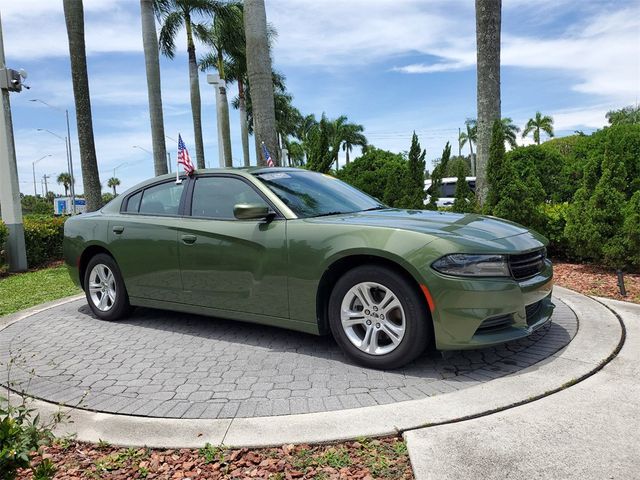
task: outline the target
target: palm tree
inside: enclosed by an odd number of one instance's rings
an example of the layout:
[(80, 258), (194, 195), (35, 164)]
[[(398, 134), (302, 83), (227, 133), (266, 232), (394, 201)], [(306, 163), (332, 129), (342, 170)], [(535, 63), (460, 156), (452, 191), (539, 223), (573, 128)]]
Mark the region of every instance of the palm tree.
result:
[(501, 119), (501, 123), (504, 135), (506, 141), (513, 150), (518, 146), (516, 141), (517, 135), (520, 131), (520, 128), (516, 126), (513, 122), (511, 118), (507, 117)]
[(156, 14), (161, 20), (162, 25), (160, 30), (159, 43), (161, 52), (170, 59), (174, 58), (176, 48), (175, 41), (179, 31), (184, 27), (186, 31), (190, 87), (190, 97), (193, 121), (197, 168), (205, 168), (204, 148), (202, 132), (201, 101), (194, 37), (202, 40), (199, 36), (200, 28), (193, 28), (202, 25), (195, 21), (197, 17), (212, 17), (223, 8), (224, 4), (216, 0), (154, 0), (154, 6)]
[(57, 179), (57, 183), (63, 185), (65, 192), (65, 196), (67, 196), (70, 187), (72, 182), (72, 179), (70, 174), (66, 172), (63, 172), (58, 175)]
[(540, 135), (541, 131), (545, 132), (549, 137), (554, 137), (553, 124), (553, 118), (550, 116), (544, 116), (538, 111), (535, 116), (535, 118), (529, 119), (523, 131), (522, 136), (524, 139), (529, 133), (533, 132), (533, 137), (535, 142), (539, 145), (541, 142)]
[(198, 29), (198, 36), (212, 49), (199, 61), (201, 70), (205, 71), (212, 68), (217, 70), (221, 83), (217, 86), (219, 94), (217, 105), (218, 109), (217, 113), (224, 160), (224, 164), (227, 168), (232, 166), (231, 140), (228, 102), (226, 88), (226, 84), (228, 80), (225, 67), (225, 58), (237, 51), (241, 53), (244, 49), (244, 34), (242, 5), (234, 3), (230, 3), (222, 6), (215, 16), (211, 25), (206, 27), (199, 25), (193, 28)]
[[(264, 142), (272, 156), (275, 164), (279, 165), (279, 155), (276, 124), (274, 94), (268, 32), (264, 0), (244, 0), (244, 20), (246, 44), (247, 69), (252, 101), (255, 135), (257, 144)], [(265, 165), (265, 160), (259, 155), (258, 160), (259, 165)]]
[(78, 0), (63, 0), (63, 6), (69, 45), (72, 79), (76, 112), (76, 117), (81, 159), (81, 167), (86, 204), (86, 210), (90, 212), (98, 209), (102, 206), (101, 197), (101, 188), (97, 164), (93, 128), (85, 49), (83, 2)]
[(117, 195), (116, 188), (121, 183), (119, 179), (115, 177), (110, 177), (107, 183), (107, 185), (108, 187), (113, 189), (113, 195), (115, 196)]
[(342, 148), (346, 155), (346, 164), (349, 164), (350, 159), (349, 155), (354, 146), (359, 146), (366, 149), (367, 144), (367, 140), (363, 132), (364, 128), (361, 124), (348, 123), (343, 125), (340, 134), (342, 138)]
[(476, 189), (478, 201), (481, 206), (486, 198), (488, 187), (486, 174), (493, 123), (501, 118), (500, 81), (500, 49), (501, 27), (501, 0), (475, 0), (476, 18), (477, 64), (477, 110), (478, 118), (477, 149), (477, 176)]
[(143, 46), (144, 50), (148, 95), (154, 165), (155, 176), (167, 173), (167, 165), (164, 128), (161, 91), (161, 81), (159, 65), (158, 43), (153, 6), (153, 0), (140, 0)]

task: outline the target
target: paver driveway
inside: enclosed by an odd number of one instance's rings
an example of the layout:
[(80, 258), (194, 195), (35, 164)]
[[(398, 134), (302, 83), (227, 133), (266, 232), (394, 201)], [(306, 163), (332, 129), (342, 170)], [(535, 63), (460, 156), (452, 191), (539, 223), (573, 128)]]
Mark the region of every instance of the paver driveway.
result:
[[(173, 418), (225, 418), (279, 415), (337, 410), (422, 398), (468, 387), (523, 369), (558, 351), (572, 339), (578, 327), (575, 315), (564, 303), (555, 299), (557, 305), (552, 324), (526, 339), (495, 348), (450, 354), (444, 359), (437, 353), (427, 354), (403, 369), (385, 372), (363, 368), (349, 363), (330, 337), (318, 337), (275, 328), (191, 315), (138, 308), (129, 319), (113, 324), (93, 318), (84, 300), (71, 302), (37, 313), (6, 328), (0, 333), (0, 361), (4, 370), (11, 364), (10, 378), (15, 388), (42, 399), (104, 412)], [(6, 372), (0, 372), (2, 380), (7, 378)]]

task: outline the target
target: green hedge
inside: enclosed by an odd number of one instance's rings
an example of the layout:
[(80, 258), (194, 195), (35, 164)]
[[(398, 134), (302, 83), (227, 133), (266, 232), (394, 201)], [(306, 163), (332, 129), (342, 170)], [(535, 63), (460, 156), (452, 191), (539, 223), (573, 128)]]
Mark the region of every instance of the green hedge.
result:
[(6, 261), (4, 253), (5, 243), (8, 236), (8, 229), (4, 223), (0, 220), (0, 266), (2, 266), (5, 262)]
[(29, 215), (24, 217), (25, 245), (26, 243), (27, 261), (29, 267), (36, 267), (51, 261), (62, 259), (62, 247), (65, 218), (43, 215)]

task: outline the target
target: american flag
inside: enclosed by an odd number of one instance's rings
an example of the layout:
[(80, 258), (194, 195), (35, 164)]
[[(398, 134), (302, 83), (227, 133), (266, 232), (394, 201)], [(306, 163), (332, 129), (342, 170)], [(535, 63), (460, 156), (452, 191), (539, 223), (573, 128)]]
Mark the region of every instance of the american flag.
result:
[(178, 136), (178, 144), (177, 163), (182, 164), (187, 175), (191, 175), (195, 169), (195, 168), (191, 160), (187, 149), (182, 139), (180, 133)]
[(262, 144), (263, 154), (266, 161), (268, 167), (274, 167), (274, 163), (270, 154), (264, 142), (262, 142)]

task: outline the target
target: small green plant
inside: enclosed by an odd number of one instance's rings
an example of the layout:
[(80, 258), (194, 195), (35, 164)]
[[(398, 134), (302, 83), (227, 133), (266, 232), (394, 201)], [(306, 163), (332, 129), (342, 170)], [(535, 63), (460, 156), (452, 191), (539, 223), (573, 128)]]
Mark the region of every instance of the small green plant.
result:
[(149, 473), (149, 469), (141, 466), (141, 467), (138, 468), (138, 472), (140, 476), (140, 477), (145, 478), (147, 477)]
[(139, 460), (147, 455), (149, 453), (144, 450), (139, 450), (132, 448), (128, 448), (128, 449), (105, 456), (98, 460), (94, 463), (96, 470), (99, 474), (121, 469), (129, 464), (130, 462)]
[(215, 463), (217, 462), (222, 463), (224, 460), (224, 455), (225, 451), (222, 447), (214, 446), (207, 442), (204, 447), (199, 450), (199, 454), (204, 458), (206, 463)]
[[(8, 397), (0, 396), (0, 477), (4, 480), (12, 480), (16, 477), (18, 469), (31, 467), (31, 455), (42, 447), (51, 443), (53, 439), (52, 429), (55, 425), (55, 419), (49, 424), (43, 424), (39, 416), (28, 406), (25, 399), (17, 406), (12, 405)], [(43, 471), (47, 468), (45, 464)]]
[(34, 470), (33, 475), (33, 480), (51, 480), (57, 472), (57, 469), (51, 460), (47, 458), (42, 461)]
[(319, 466), (328, 466), (339, 469), (345, 467), (350, 466), (352, 462), (347, 449), (343, 447), (331, 447), (318, 456), (316, 459)]
[(102, 450), (107, 449), (111, 447), (111, 444), (105, 440), (99, 439), (97, 446), (98, 449)]

